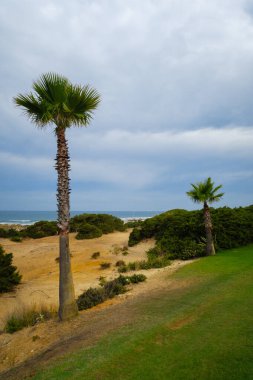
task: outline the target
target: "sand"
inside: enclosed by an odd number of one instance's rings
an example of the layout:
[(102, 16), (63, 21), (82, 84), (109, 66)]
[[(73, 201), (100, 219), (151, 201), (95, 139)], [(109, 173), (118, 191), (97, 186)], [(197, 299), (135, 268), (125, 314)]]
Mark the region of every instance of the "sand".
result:
[[(15, 292), (7, 293), (0, 296), (0, 332), (3, 327), (7, 316), (16, 308), (23, 305), (40, 304), (51, 306), (56, 309), (58, 308), (58, 284), (59, 272), (57, 259), (58, 255), (58, 237), (54, 236), (40, 239), (27, 239), (20, 243), (16, 243), (6, 239), (0, 239), (0, 243), (4, 248), (6, 253), (13, 252), (13, 263), (22, 275), (22, 283), (17, 287)], [(144, 259), (146, 256), (146, 251), (154, 245), (154, 241), (150, 240), (142, 243), (135, 247), (129, 248), (129, 254), (125, 257), (121, 253), (115, 254), (119, 248), (127, 246), (129, 231), (124, 232), (117, 232), (105, 235), (99, 238), (87, 240), (75, 240), (75, 234), (70, 234), (70, 243), (72, 258), (72, 269), (76, 295), (77, 296), (89, 287), (94, 287), (98, 286), (100, 276), (104, 276), (108, 280), (116, 277), (118, 274), (115, 264), (118, 260), (123, 260), (126, 262)], [(103, 262), (112, 263), (109, 269), (101, 270), (99, 265)], [(91, 255), (96, 251), (100, 252), (100, 256), (97, 260), (91, 259)]]
[[(20, 374), (32, 374), (38, 365), (44, 365), (62, 355), (75, 350), (81, 347), (92, 344), (102, 336), (134, 319), (135, 304), (157, 292), (166, 291), (172, 291), (176, 288), (188, 285), (181, 282), (170, 280), (170, 275), (179, 268), (191, 262), (174, 261), (169, 267), (138, 272), (147, 275), (147, 281), (130, 287), (129, 291), (91, 309), (80, 312), (77, 318), (68, 322), (59, 322), (55, 319), (26, 328), (13, 334), (7, 334), (0, 331), (0, 378), (11, 379), (22, 378)], [(58, 237), (49, 237), (35, 240), (28, 239), (19, 244), (6, 239), (0, 239), (0, 243), (4, 248), (6, 252), (12, 252), (14, 256), (14, 263), (22, 275), (22, 282), (17, 288), (15, 292), (7, 293), (0, 296), (0, 329), (3, 329), (6, 318), (15, 308), (26, 306), (36, 303), (58, 308), (58, 264), (55, 260), (58, 256)], [(72, 267), (76, 296), (91, 286), (98, 286), (100, 275), (109, 280), (119, 276), (115, 264), (119, 259), (126, 262), (145, 259), (147, 250), (154, 246), (154, 240), (147, 240), (134, 247), (129, 248), (129, 253), (126, 257), (121, 253), (115, 254), (119, 249), (127, 245), (130, 231), (108, 234), (96, 239), (79, 241), (75, 239), (75, 234), (70, 234), (70, 244), (72, 256)], [(111, 268), (102, 271), (99, 265), (103, 262), (111, 262)], [(95, 260), (90, 257), (96, 251), (100, 251), (100, 257)], [(14, 367), (9, 374), (2, 372)]]

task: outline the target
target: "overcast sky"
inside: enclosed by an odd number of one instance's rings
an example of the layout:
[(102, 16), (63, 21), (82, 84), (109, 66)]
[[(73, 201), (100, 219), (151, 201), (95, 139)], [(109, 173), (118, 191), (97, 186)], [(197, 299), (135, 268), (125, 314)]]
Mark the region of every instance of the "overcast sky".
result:
[(2, 0), (0, 4), (1, 77), (0, 96), (0, 174), (1, 178), (0, 210), (55, 210), (56, 173), (54, 167), (56, 148), (55, 136), (52, 128), (38, 129), (13, 105), (12, 96), (30, 91), (32, 84), (42, 73), (55, 72), (66, 76), (74, 83), (92, 85), (101, 95), (102, 101), (89, 128), (72, 129), (67, 132), (71, 158), (71, 210), (162, 210), (195, 207), (185, 195), (191, 184), (211, 177), (217, 184), (223, 184), (225, 195), (219, 205), (237, 206), (253, 204), (253, 0), (74, 0)]

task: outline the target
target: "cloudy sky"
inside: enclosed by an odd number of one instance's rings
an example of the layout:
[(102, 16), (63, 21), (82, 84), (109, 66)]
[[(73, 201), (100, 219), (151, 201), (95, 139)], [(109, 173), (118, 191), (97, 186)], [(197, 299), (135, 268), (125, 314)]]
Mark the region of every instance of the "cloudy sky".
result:
[(13, 105), (12, 98), (19, 93), (29, 93), (33, 82), (43, 73), (54, 72), (67, 76), (73, 83), (88, 84), (97, 89), (103, 99), (89, 128), (72, 129), (68, 131), (71, 160), (71, 206), (73, 210), (165, 210), (180, 207), (190, 209), (194, 207), (185, 194), (192, 183), (211, 177), (218, 184), (223, 184), (225, 195), (220, 205), (237, 206), (253, 204), (253, 0), (71, 0), (2, 0), (0, 6), (1, 76), (0, 99), (0, 173), (1, 179), (0, 210), (55, 210), (56, 173), (54, 167), (56, 148), (55, 136), (52, 128), (38, 129)]

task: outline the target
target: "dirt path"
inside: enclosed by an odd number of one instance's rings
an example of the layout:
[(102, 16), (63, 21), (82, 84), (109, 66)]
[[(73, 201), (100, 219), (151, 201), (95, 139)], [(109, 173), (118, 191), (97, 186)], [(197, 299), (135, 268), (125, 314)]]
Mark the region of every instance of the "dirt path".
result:
[[(11, 336), (6, 334), (5, 341), (2, 340), (2, 345), (4, 352), (0, 354), (0, 363), (3, 359), (10, 364), (9, 366), (16, 366), (9, 371), (0, 373), (0, 380), (7, 380), (22, 379), (32, 376), (38, 368), (42, 368), (60, 357), (83, 347), (88, 347), (94, 344), (97, 340), (115, 330), (130, 323), (132, 324), (139, 317), (138, 312), (138, 305), (148, 299), (155, 298), (163, 293), (187, 286), (184, 282), (173, 281), (169, 276), (179, 268), (189, 263), (176, 261), (170, 267), (145, 271), (146, 276), (148, 273), (148, 280), (144, 283), (132, 286), (132, 289), (127, 293), (94, 308), (80, 313), (76, 319), (70, 322), (60, 323), (56, 321), (50, 321), (18, 332)], [(11, 364), (11, 355), (16, 343), (21, 341), (23, 348), (29, 348), (24, 354), (14, 352), (12, 365)]]

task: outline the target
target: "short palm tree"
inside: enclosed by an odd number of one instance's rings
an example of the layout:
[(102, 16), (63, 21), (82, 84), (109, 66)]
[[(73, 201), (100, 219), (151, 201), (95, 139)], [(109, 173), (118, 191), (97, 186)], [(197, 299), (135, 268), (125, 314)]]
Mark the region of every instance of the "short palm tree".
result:
[(91, 120), (93, 112), (97, 107), (100, 101), (100, 96), (96, 91), (88, 86), (72, 85), (67, 78), (53, 73), (42, 74), (39, 80), (33, 83), (33, 90), (35, 91), (25, 95), (20, 94), (13, 99), (16, 105), (22, 107), (29, 119), (39, 127), (44, 127), (48, 124), (53, 124), (57, 142), (56, 169), (58, 174), (57, 189), (58, 222), (59, 234), (59, 243), (60, 257), (59, 264), (60, 268), (59, 285), (59, 316), (60, 320), (65, 320), (70, 318), (77, 314), (77, 307), (75, 297), (73, 281), (71, 269), (69, 245), (69, 232), (70, 210), (69, 194), (70, 194), (69, 180), (70, 160), (68, 150), (68, 146), (65, 134), (66, 129), (72, 125), (77, 126), (87, 126)]
[(199, 203), (203, 203), (204, 219), (205, 228), (206, 234), (206, 255), (215, 255), (215, 250), (213, 241), (212, 228), (213, 230), (210, 211), (208, 203), (218, 202), (225, 193), (216, 193), (221, 189), (222, 185), (214, 187), (214, 181), (213, 183), (210, 177), (203, 182), (200, 182), (196, 184), (191, 184), (192, 188), (187, 194), (194, 202)]

